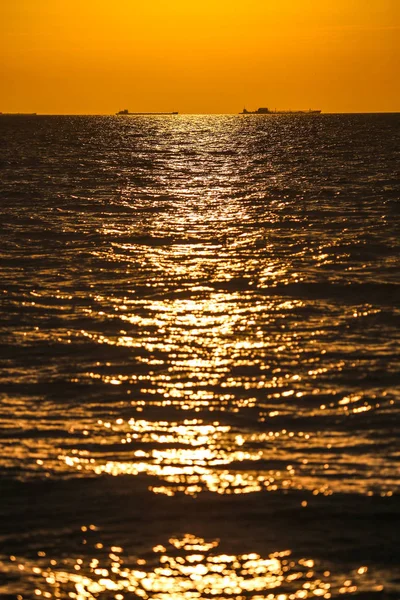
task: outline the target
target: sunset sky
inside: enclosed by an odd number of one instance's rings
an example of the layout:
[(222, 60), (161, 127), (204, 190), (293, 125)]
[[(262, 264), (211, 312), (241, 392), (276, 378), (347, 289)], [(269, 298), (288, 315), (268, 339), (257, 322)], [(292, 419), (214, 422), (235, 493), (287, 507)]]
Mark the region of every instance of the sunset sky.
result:
[(184, 113), (238, 113), (245, 105), (249, 110), (264, 106), (281, 109), (319, 108), (326, 112), (400, 111), (400, 0), (142, 0), (3, 0), (0, 4), (0, 112), (73, 113), (113, 113), (126, 107), (133, 111), (178, 111)]

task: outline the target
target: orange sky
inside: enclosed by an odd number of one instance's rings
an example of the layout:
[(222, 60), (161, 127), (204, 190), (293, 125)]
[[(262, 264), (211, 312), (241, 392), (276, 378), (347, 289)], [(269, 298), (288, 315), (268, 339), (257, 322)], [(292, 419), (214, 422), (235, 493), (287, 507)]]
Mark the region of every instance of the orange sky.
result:
[(319, 108), (326, 112), (400, 111), (400, 0), (140, 0), (2, 0), (0, 4), (0, 112), (34, 111), (41, 113), (112, 113), (126, 107), (133, 111), (176, 111), (191, 113), (236, 113), (245, 106), (249, 109), (265, 106), (283, 109)]

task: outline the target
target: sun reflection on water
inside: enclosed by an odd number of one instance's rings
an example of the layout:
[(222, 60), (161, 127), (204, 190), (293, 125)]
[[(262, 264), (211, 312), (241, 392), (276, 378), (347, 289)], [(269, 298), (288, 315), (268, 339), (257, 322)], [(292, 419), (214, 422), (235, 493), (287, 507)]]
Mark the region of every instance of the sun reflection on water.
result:
[[(86, 478), (120, 477), (121, 488), (131, 476), (130, 489), (167, 506), (169, 500), (146, 494), (185, 495), (232, 495), (211, 502), (234, 505), (234, 496), (256, 493), (255, 502), (264, 503), (264, 492), (277, 492), (276, 504), (297, 501), (299, 513), (311, 521), (314, 494), (328, 510), (335, 494), (392, 496), (400, 490), (395, 427), (397, 383), (395, 280), (396, 219), (390, 224), (394, 190), (383, 152), (375, 173), (358, 172), (343, 148), (342, 126), (317, 134), (285, 119), (261, 121), (236, 117), (186, 116), (175, 119), (122, 119), (110, 129), (105, 119), (97, 130), (83, 122), (70, 133), (57, 118), (57, 136), (41, 134), (29, 144), (35, 160), (23, 159), (6, 188), (6, 267), (4, 271), (3, 367), (0, 415), (3, 424), (0, 440), (1, 466), (6, 477), (39, 482), (75, 477), (76, 495)], [(1, 565), (14, 582), (19, 575), (32, 581), (27, 597), (128, 600), (132, 598), (220, 598), (280, 600), (382, 591), (381, 584), (368, 583), (369, 569), (361, 564), (353, 573), (335, 576), (312, 560), (286, 552), (237, 554), (192, 535), (174, 537), (139, 556), (127, 556), (121, 547), (89, 539), (93, 526), (84, 526), (85, 544), (82, 554), (69, 552), (61, 539), (59, 555), (49, 560), (42, 550), (34, 560), (12, 557)], [(36, 533), (46, 541), (45, 522), (38, 520)], [(248, 496), (236, 502), (253, 509)], [(145, 522), (138, 527), (139, 535), (147, 535)], [(375, 518), (375, 501), (366, 510)], [(77, 143), (84, 153), (76, 160)]]
[[(380, 485), (381, 495), (392, 495), (397, 484), (394, 467), (387, 467), (379, 456), (371, 457), (367, 466), (364, 462), (365, 458), (362, 454), (353, 456), (351, 461), (346, 457), (337, 456), (335, 449), (343, 443), (340, 437), (320, 432), (291, 431), (286, 429), (267, 431), (241, 428), (216, 421), (206, 422), (201, 419), (167, 420), (151, 421), (144, 418), (132, 418), (125, 420), (120, 418), (113, 421), (98, 420), (90, 438), (99, 444), (93, 448), (93, 443), (58, 454), (58, 459), (67, 469), (84, 474), (123, 476), (145, 476), (158, 479), (159, 483), (149, 485), (149, 490), (155, 493), (172, 496), (179, 492), (193, 497), (205, 491), (224, 495), (297, 490), (328, 496), (337, 491), (349, 491), (368, 494), (375, 488), (375, 479), (386, 472), (385, 486)], [(365, 438), (358, 440), (361, 448), (366, 442)], [(347, 468), (347, 477), (342, 474)]]
[(238, 600), (299, 600), (317, 597), (328, 599), (361, 591), (380, 592), (384, 586), (370, 575), (368, 567), (362, 564), (347, 574), (336, 573), (329, 564), (319, 564), (311, 558), (295, 558), (291, 550), (276, 551), (264, 557), (255, 552), (237, 554), (221, 552), (219, 540), (206, 540), (192, 534), (171, 537), (167, 543), (159, 543), (143, 556), (127, 556), (122, 547), (114, 545), (108, 548), (94, 537), (97, 527), (91, 525), (81, 527), (86, 554), (50, 559), (43, 550), (38, 552), (35, 560), (12, 556), (1, 560), (0, 565), (7, 575), (22, 581), (20, 589), (25, 590), (16, 596), (18, 600), (35, 597), (54, 599), (94, 600), (99, 597), (120, 600), (131, 598), (140, 598), (147, 600), (224, 598)]

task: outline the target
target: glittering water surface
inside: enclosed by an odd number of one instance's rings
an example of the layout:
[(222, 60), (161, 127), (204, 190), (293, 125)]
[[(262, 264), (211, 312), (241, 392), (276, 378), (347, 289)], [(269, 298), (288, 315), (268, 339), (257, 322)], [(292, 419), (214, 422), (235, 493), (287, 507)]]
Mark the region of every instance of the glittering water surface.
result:
[(363, 565), (348, 574), (332, 574), (327, 565), (316, 565), (314, 559), (304, 558), (294, 561), (290, 550), (277, 551), (264, 558), (256, 553), (237, 555), (218, 552), (219, 540), (207, 541), (191, 534), (176, 538), (170, 538), (166, 545), (158, 544), (142, 558), (135, 556), (125, 556), (123, 548), (116, 546), (105, 548), (103, 543), (94, 541), (90, 532), (97, 530), (94, 525), (81, 527), (84, 537), (81, 543), (89, 547), (83, 554), (58, 560), (47, 557), (45, 552), (39, 551), (34, 560), (19, 563), (19, 558), (13, 555), (9, 559), (7, 567), (18, 582), (22, 579), (29, 580), (24, 586), (29, 590), (35, 587), (35, 595), (47, 598), (59, 598), (67, 593), (72, 598), (96, 598), (101, 594), (121, 600), (125, 597), (164, 599), (172, 597), (180, 599), (205, 597), (269, 600), (305, 599), (319, 597), (329, 599), (336, 594), (347, 595), (366, 590), (380, 593), (383, 587), (368, 575), (368, 567)]
[[(399, 560), (392, 534), (398, 521), (399, 462), (398, 423), (400, 286), (398, 282), (400, 115), (344, 115), (268, 116), (88, 117), (0, 117), (1, 268), (2, 312), (1, 320), (0, 471), (5, 487), (0, 509), (8, 524), (3, 530), (0, 572), (4, 574), (3, 594), (55, 598), (130, 597), (157, 598), (302, 598), (348, 594), (395, 598), (400, 589), (390, 562)], [(111, 548), (122, 545), (120, 527), (122, 523), (129, 567), (121, 566), (120, 552), (93, 554), (93, 546), (77, 548), (73, 532), (95, 521)], [(178, 552), (194, 538), (213, 552), (191, 562)], [(139, 554), (170, 540), (172, 555), (152, 556), (140, 569)], [(220, 536), (228, 557), (214, 549)], [(261, 527), (265, 542), (255, 540)], [(306, 570), (319, 565), (307, 579)], [(58, 547), (48, 541), (58, 535)], [(292, 545), (283, 552), (283, 539)]]

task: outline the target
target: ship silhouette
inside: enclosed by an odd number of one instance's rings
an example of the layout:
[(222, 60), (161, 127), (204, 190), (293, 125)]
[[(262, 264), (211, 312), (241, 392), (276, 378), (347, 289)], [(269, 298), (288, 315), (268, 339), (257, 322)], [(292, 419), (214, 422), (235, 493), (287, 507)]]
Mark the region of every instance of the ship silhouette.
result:
[(130, 112), (127, 108), (116, 113), (116, 115), (120, 116), (131, 115), (177, 115), (180, 113), (173, 111), (175, 112)]
[(255, 111), (248, 111), (245, 107), (240, 114), (253, 114), (257, 115), (280, 114), (320, 114), (322, 111), (318, 109), (300, 110), (271, 110), (268, 108), (259, 108)]

